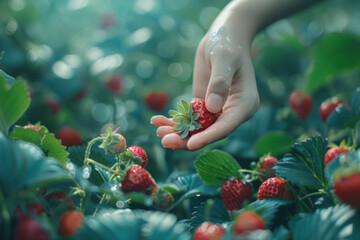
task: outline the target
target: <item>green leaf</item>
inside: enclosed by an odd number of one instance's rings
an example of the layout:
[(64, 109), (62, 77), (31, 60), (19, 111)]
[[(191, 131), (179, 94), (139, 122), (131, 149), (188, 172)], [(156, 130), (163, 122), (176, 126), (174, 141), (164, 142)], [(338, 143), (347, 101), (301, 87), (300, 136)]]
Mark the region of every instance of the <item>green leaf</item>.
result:
[(54, 158), (65, 167), (67, 162), (70, 160), (66, 157), (70, 154), (66, 151), (66, 147), (61, 145), (61, 141), (56, 138), (54, 134), (50, 133), (46, 133), (41, 143), (41, 148), (46, 152), (49, 157), (53, 157)]
[(277, 132), (271, 132), (263, 136), (259, 139), (257, 141), (255, 145), (255, 156), (260, 157), (266, 154), (270, 153), (274, 156), (279, 156), (290, 151), (292, 145), (294, 141), (293, 141), (292, 137), (287, 134), (287, 133), (279, 131), (275, 131)]
[(214, 150), (212, 151), (208, 151), (200, 155), (195, 161), (195, 166), (198, 173), (205, 184), (212, 185), (222, 185), (223, 182), (231, 177), (235, 177), (239, 176), (238, 170), (242, 169), (238, 163), (232, 156), (225, 152), (218, 150)]
[(326, 187), (328, 183), (324, 173), (324, 160), (325, 154), (327, 150), (327, 141), (320, 136), (316, 136), (299, 143), (293, 145), (291, 154), (286, 154), (283, 158), (279, 160), (273, 168), (276, 173), (281, 177), (295, 185), (299, 185), (306, 186), (310, 188), (315, 188)]
[(186, 112), (186, 111), (182, 104), (178, 103), (177, 102), (177, 107), (179, 112), (183, 114), (187, 113)]
[(22, 115), (28, 107), (30, 103), (30, 99), (27, 86), (24, 81), (20, 80), (16, 80), (9, 90), (6, 86), (5, 78), (2, 76), (0, 76), (0, 131), (1, 131), (7, 134), (9, 129)]
[(30, 143), (16, 141), (6, 137), (5, 135), (0, 132), (0, 187), (3, 192), (10, 195), (13, 194), (17, 195), (21, 189), (28, 187), (32, 187), (43, 186), (71, 179), (70, 177), (58, 162), (52, 158), (45, 157), (43, 151), (35, 145)]
[(360, 66), (360, 40), (357, 35), (348, 33), (332, 33), (326, 36), (313, 47), (312, 55), (313, 63), (308, 79), (306, 89), (311, 93), (335, 80), (340, 74), (358, 69)]
[(351, 124), (353, 114), (352, 116), (352, 114), (347, 108), (342, 105), (340, 106), (338, 106), (335, 111), (332, 112), (328, 117), (326, 121), (330, 128), (337, 129), (344, 129), (346, 126), (347, 125)]
[(356, 211), (356, 210), (344, 205), (332, 207), (318, 210), (314, 213), (301, 218), (300, 217), (296, 218), (290, 222), (291, 229), (293, 233), (292, 240), (307, 240), (312, 239), (333, 240), (344, 239), (355, 240), (359, 238), (360, 234), (360, 213)]
[(353, 114), (357, 116), (360, 115), (360, 87), (358, 87), (352, 97), (351, 106), (351, 107)]
[(184, 100), (181, 101), (181, 102), (184, 109), (185, 109), (186, 113), (189, 112), (190, 108), (192, 111), (192, 104), (189, 108), (189, 104)]
[(178, 112), (174, 110), (170, 110), (169, 113), (169, 114), (171, 117), (175, 117), (178, 113)]
[(174, 130), (182, 130), (185, 126), (185, 124), (181, 123), (182, 124), (178, 124), (173, 127)]
[(1, 51), (0, 54), (0, 60), (2, 60), (4, 53), (4, 51)]
[(40, 147), (41, 145), (41, 138), (40, 133), (33, 129), (29, 128), (24, 128), (19, 126), (15, 126), (14, 131), (10, 133), (10, 136), (19, 140), (32, 143)]

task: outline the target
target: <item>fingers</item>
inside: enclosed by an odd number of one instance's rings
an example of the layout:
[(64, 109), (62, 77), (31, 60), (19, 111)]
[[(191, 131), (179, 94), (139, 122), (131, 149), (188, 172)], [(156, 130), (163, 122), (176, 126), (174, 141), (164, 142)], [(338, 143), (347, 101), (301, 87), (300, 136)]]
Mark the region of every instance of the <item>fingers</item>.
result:
[(162, 115), (156, 115), (151, 118), (150, 123), (157, 127), (164, 126), (170, 126), (172, 127), (176, 125), (176, 123), (175, 123), (170, 119)]
[(187, 139), (182, 139), (179, 135), (175, 133), (170, 133), (172, 134), (168, 134), (163, 137), (161, 142), (162, 144), (165, 148), (178, 149), (186, 149), (187, 147)]

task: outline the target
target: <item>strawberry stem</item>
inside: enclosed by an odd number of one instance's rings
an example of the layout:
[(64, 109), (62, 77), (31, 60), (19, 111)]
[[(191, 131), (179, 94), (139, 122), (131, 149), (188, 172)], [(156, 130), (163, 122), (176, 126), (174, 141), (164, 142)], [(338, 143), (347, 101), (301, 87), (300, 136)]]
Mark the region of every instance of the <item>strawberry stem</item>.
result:
[[(91, 163), (99, 167), (104, 169), (105, 170), (114, 174), (115, 175), (119, 175), (120, 177), (120, 173), (99, 163), (89, 158), (87, 158), (85, 162), (85, 164), (90, 163)], [(118, 163), (114, 164), (117, 165), (118, 165)]]
[(213, 199), (209, 199), (206, 203), (205, 212), (204, 214), (205, 220), (206, 221), (210, 222), (211, 218), (211, 209), (214, 204), (214, 200)]
[(296, 212), (298, 212), (299, 204), (302, 204), (304, 200), (313, 196), (322, 195), (328, 195), (328, 194), (324, 189), (320, 189), (316, 192), (314, 192), (306, 195), (298, 200), (296, 207)]
[(90, 150), (93, 144), (97, 141), (103, 141), (107, 139), (104, 137), (98, 137), (93, 139), (88, 143), (85, 153), (84, 161), (84, 165), (87, 165), (88, 164), (88, 160), (87, 162), (88, 158), (89, 160)]

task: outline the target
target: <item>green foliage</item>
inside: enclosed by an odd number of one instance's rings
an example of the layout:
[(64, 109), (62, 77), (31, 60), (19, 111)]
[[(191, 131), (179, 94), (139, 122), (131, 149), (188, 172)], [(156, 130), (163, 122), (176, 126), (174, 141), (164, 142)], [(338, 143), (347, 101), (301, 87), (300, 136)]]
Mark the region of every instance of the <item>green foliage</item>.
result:
[(0, 183), (2, 191), (9, 194), (17, 194), (21, 189), (28, 188), (34, 188), (41, 185), (47, 185), (51, 183), (64, 181), (71, 178), (58, 162), (52, 158), (45, 157), (40, 148), (33, 144), (15, 141), (6, 137), (4, 134), (0, 133), (0, 159), (1, 163), (0, 174)]
[(354, 240), (358, 239), (360, 232), (360, 228), (358, 227), (360, 223), (360, 214), (356, 210), (351, 208), (347, 206), (342, 205), (318, 210), (314, 213), (303, 217), (296, 218), (290, 222), (291, 229), (293, 233), (293, 238), (291, 239), (298, 240), (319, 239), (326, 240), (337, 240), (339, 239)]
[(286, 154), (283, 158), (279, 160), (273, 168), (277, 175), (292, 183), (292, 184), (304, 186), (311, 188), (316, 188), (327, 187), (327, 181), (324, 174), (324, 160), (325, 154), (327, 150), (327, 141), (320, 136), (316, 136), (309, 139), (293, 145), (291, 154)]
[(194, 163), (198, 173), (205, 184), (212, 185), (222, 185), (223, 182), (231, 177), (235, 177), (239, 176), (238, 170), (242, 169), (238, 163), (232, 156), (225, 152), (218, 150), (214, 150), (212, 151), (208, 151), (198, 156)]
[(279, 156), (289, 151), (290, 150), (293, 143), (293, 140), (291, 136), (284, 132), (278, 131), (276, 132), (270, 132), (258, 139), (255, 145), (255, 155), (258, 157), (264, 156), (262, 155), (270, 153), (274, 156)]
[(25, 83), (21, 80), (17, 80), (10, 88), (6, 86), (6, 81), (4, 76), (0, 75), (0, 130), (6, 134), (7, 134), (9, 129), (22, 115), (26, 110), (30, 104), (30, 99), (27, 87)]
[(340, 75), (344, 73), (358, 69), (360, 66), (360, 38), (354, 34), (348, 33), (331, 33), (319, 41), (314, 47), (312, 53), (313, 65), (309, 75), (306, 88), (308, 92), (313, 92), (335, 80)]

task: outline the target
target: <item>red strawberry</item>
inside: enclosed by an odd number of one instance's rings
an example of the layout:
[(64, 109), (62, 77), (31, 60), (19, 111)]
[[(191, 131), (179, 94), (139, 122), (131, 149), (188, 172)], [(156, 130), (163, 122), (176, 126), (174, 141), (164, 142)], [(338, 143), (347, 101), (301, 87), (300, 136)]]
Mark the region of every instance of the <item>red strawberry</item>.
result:
[(214, 224), (209, 222), (205, 222), (196, 228), (193, 237), (194, 240), (218, 240), (222, 239), (225, 236), (226, 232), (224, 228), (220, 225), (218, 224)]
[(30, 125), (27, 125), (22, 128), (27, 129), (29, 128), (30, 129), (36, 130), (34, 131), (40, 132), (40, 130), (37, 126), (29, 124)]
[(224, 204), (226, 208), (230, 211), (232, 211), (240, 208), (245, 200), (250, 198), (251, 196), (252, 191), (251, 187), (249, 183), (243, 183), (240, 179), (236, 178), (232, 180), (228, 180), (230, 179), (224, 181), (221, 187), (221, 197)]
[(156, 193), (158, 189), (154, 180), (150, 174), (144, 169), (140, 166), (135, 164), (133, 164), (131, 168), (127, 173), (121, 184), (119, 186), (124, 193), (135, 192), (144, 192), (147, 194), (151, 194)]
[(273, 169), (272, 168), (278, 161), (278, 159), (272, 156), (266, 156), (260, 159), (260, 164), (258, 168), (258, 171), (266, 176), (261, 175), (259, 176), (261, 181), (263, 182), (267, 179), (273, 177), (275, 177), (275, 173)]
[(265, 223), (262, 217), (261, 218), (258, 214), (253, 211), (249, 210), (248, 210), (239, 214), (236, 218), (233, 225), (233, 230), (235, 235), (239, 235), (248, 232), (252, 231), (257, 230), (265, 229)]
[(123, 152), (126, 148), (127, 144), (126, 146), (126, 141), (124, 137), (120, 134), (118, 133), (114, 133), (114, 135), (117, 139), (119, 141), (112, 143), (112, 144), (114, 148), (114, 152), (113, 150), (112, 152), (110, 148), (107, 152), (109, 154), (117, 154)]
[(110, 92), (112, 92), (114, 94), (120, 94), (122, 90), (123, 81), (121, 76), (119, 75), (115, 75), (111, 77), (105, 83)]
[(75, 234), (82, 225), (84, 220), (84, 215), (80, 212), (73, 210), (72, 210), (65, 213), (60, 217), (59, 224), (59, 228), (58, 230), (60, 235), (63, 236), (71, 236)]
[(38, 214), (36, 215), (40, 215), (44, 212), (44, 208), (42, 204), (40, 203), (32, 203), (34, 204), (29, 204), (27, 207), (28, 211), (34, 213)]
[(145, 168), (147, 166), (148, 160), (147, 155), (144, 149), (140, 147), (136, 146), (131, 146), (126, 149), (131, 151), (132, 153), (133, 151), (134, 157), (137, 157), (142, 159), (141, 167)]
[(222, 113), (212, 113), (207, 110), (205, 106), (205, 101), (201, 99), (194, 99), (188, 103), (182, 99), (181, 104), (178, 104), (178, 112), (173, 110), (169, 111), (169, 115), (172, 117), (174, 122), (179, 124), (174, 126), (174, 129), (178, 131), (178, 133), (182, 133), (181, 137), (184, 138), (188, 136), (191, 136), (206, 129), (214, 123), (220, 115)]
[(45, 100), (47, 106), (48, 106), (50, 110), (53, 115), (57, 115), (58, 111), (59, 113), (60, 107), (59, 102), (54, 98), (48, 98), (47, 100), (46, 98), (46, 102)]
[(289, 98), (290, 107), (294, 110), (297, 115), (298, 119), (303, 120), (310, 114), (312, 107), (312, 97), (304, 92), (300, 90), (296, 90), (292, 92)]
[(338, 198), (343, 202), (349, 205), (358, 210), (360, 210), (360, 172), (353, 172), (353, 173), (342, 176), (342, 175), (335, 177), (334, 184), (334, 191)]
[[(55, 191), (45, 196), (45, 199), (49, 202), (51, 203), (52, 202), (55, 204), (53, 205), (58, 205), (62, 203), (65, 198), (67, 197), (66, 193), (65, 193), (61, 191)], [(73, 208), (76, 206), (71, 198), (69, 198), (65, 201), (68, 203), (69, 207), (69, 208)]]
[(64, 127), (63, 127), (57, 132), (56, 137), (61, 140), (61, 144), (68, 147), (73, 146), (77, 146), (82, 144), (82, 138), (79, 132), (73, 128), (66, 126)]
[(273, 177), (268, 179), (264, 182), (261, 185), (258, 192), (258, 196), (257, 199), (259, 200), (271, 198), (280, 198), (288, 200), (292, 200), (293, 198), (292, 192), (290, 190), (286, 190), (287, 181), (284, 180), (278, 177)]
[(167, 93), (163, 91), (154, 92), (152, 91), (153, 92), (148, 92), (145, 96), (144, 100), (147, 106), (151, 109), (156, 112), (162, 112), (168, 103), (169, 101), (169, 97)]
[(325, 155), (325, 165), (329, 164), (330, 162), (338, 156), (342, 154), (350, 152), (349, 151), (349, 149), (343, 146), (337, 146), (333, 147), (328, 150), (327, 151)]
[(50, 239), (49, 235), (42, 227), (39, 222), (38, 222), (29, 215), (22, 215), (18, 220), (17, 226), (16, 227), (14, 239), (17, 240), (48, 240)]
[(173, 202), (173, 198), (172, 194), (165, 190), (160, 188), (153, 196), (154, 201), (156, 205), (160, 207), (164, 210), (166, 210)]
[(320, 110), (320, 115), (323, 122), (326, 122), (327, 119), (330, 114), (340, 105), (342, 105), (350, 110), (350, 106), (344, 101), (336, 97), (334, 97), (329, 99), (328, 99), (321, 103)]

